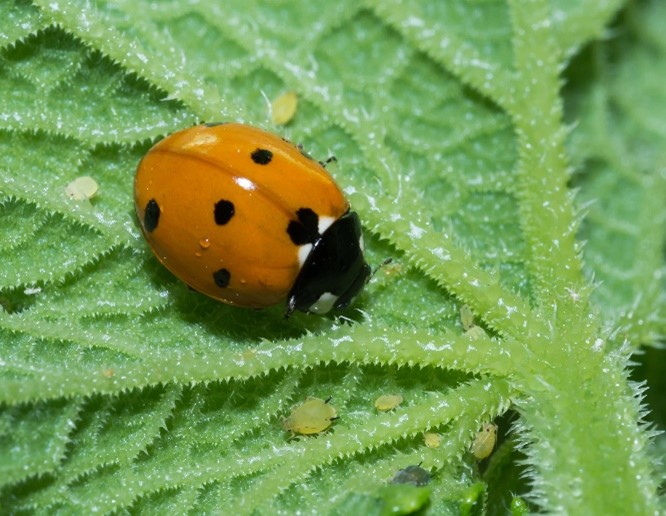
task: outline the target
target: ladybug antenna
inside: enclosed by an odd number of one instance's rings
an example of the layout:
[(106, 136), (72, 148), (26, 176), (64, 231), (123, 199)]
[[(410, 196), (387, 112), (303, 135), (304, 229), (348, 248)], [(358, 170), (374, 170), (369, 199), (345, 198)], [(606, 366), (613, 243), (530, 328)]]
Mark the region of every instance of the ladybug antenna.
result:
[(377, 266), (372, 270), (368, 278), (369, 282), (372, 278), (380, 269), (389, 264), (393, 261), (393, 257), (389, 257), (384, 260)]

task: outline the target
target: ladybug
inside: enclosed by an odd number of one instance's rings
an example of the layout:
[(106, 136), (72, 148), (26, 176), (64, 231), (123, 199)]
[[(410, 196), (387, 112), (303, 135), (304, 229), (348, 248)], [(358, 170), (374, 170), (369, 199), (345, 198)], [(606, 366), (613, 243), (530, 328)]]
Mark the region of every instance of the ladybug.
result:
[(360, 219), (323, 165), (286, 140), (252, 126), (235, 123), (215, 123), (195, 126), (172, 134), (153, 146), (138, 165), (134, 186), (135, 206), (142, 231), (157, 259), (168, 269), (195, 290), (231, 305), (260, 308), (286, 301), (286, 318), (295, 310), (320, 314), (348, 306), (370, 278), (371, 270), (364, 258)]

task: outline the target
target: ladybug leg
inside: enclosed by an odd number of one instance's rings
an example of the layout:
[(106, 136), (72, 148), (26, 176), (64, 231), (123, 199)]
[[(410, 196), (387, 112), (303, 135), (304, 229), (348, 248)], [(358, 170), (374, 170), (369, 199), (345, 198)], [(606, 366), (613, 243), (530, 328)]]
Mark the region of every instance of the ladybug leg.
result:
[(292, 294), (293, 295), (290, 295), (287, 302), (287, 306), (284, 317), (285, 320), (289, 319), (293, 312), (294, 312), (296, 304), (296, 296)]
[(330, 163), (333, 162), (337, 162), (337, 158), (334, 156), (330, 156), (324, 161), (319, 161), (320, 164), (324, 167)]

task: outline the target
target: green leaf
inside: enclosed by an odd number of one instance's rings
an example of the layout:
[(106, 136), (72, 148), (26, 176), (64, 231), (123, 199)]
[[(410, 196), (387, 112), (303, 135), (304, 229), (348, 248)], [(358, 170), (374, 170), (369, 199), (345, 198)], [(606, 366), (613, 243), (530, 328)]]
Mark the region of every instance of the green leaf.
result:
[[(666, 328), (664, 248), (666, 236), (666, 89), (666, 6), (657, 1), (502, 1), (373, 0), (254, 2), (11, 0), (0, 6), (0, 503), (6, 512), (296, 513), (473, 514), (534, 511), (595, 514), (653, 514), (664, 508), (660, 488), (664, 442), (643, 418), (650, 407), (657, 409), (651, 424), (664, 426), (659, 390), (643, 394), (665, 371), (655, 350), (629, 380), (631, 355), (662, 341)], [(258, 312), (224, 305), (189, 290), (156, 261), (138, 229), (132, 198), (133, 172), (152, 142), (192, 123), (235, 120), (261, 126), (299, 143), (313, 156), (339, 158), (329, 167), (363, 221), (368, 261), (376, 265), (391, 256), (350, 309), (324, 317), (296, 313), (286, 322), (281, 305)], [(339, 417), (321, 434), (298, 438), (283, 430), (281, 421), (309, 396), (329, 400)], [(500, 439), (492, 456), (479, 464), (468, 449), (483, 423), (498, 421)], [(270, 126), (270, 101), (290, 89), (299, 95), (298, 112), (286, 128)], [(416, 464), (432, 475), (426, 488), (389, 484), (397, 471)], [(70, 200), (64, 188), (81, 175), (100, 184), (92, 199)], [(400, 394), (405, 401), (389, 412), (376, 411), (373, 401), (383, 394)], [(436, 432), (443, 438), (436, 449), (425, 446), (423, 433)]]

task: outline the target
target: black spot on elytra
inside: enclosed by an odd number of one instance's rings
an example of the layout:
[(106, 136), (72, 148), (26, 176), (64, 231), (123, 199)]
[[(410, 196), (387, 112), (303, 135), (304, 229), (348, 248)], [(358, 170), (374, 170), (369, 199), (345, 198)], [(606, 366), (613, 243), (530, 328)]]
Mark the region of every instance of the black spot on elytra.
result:
[(159, 221), (161, 210), (157, 202), (153, 199), (148, 201), (144, 210), (143, 224), (144, 228), (147, 232), (152, 232), (157, 228)]
[(214, 207), (214, 220), (217, 225), (224, 225), (228, 223), (234, 215), (235, 211), (234, 204), (230, 201), (224, 199), (217, 202)]
[(318, 216), (314, 211), (309, 208), (301, 208), (296, 213), (299, 221), (290, 221), (288, 225), (287, 232), (295, 245), (300, 246), (309, 243), (315, 243), (319, 237), (318, 226)]
[(213, 278), (216, 285), (221, 288), (226, 288), (229, 284), (231, 275), (227, 269), (222, 268), (217, 271), (213, 273)]
[(273, 153), (269, 150), (259, 148), (252, 152), (251, 157), (254, 163), (261, 165), (266, 165), (270, 163), (273, 157)]

